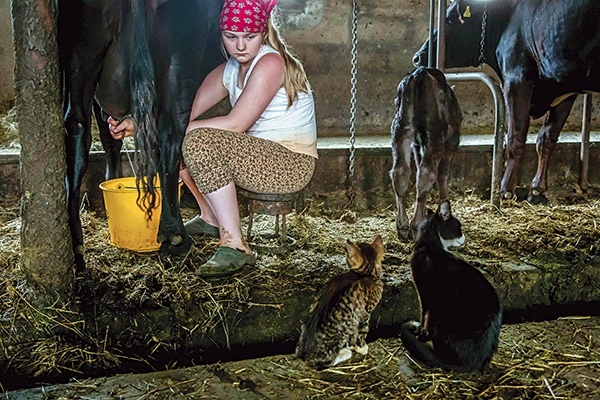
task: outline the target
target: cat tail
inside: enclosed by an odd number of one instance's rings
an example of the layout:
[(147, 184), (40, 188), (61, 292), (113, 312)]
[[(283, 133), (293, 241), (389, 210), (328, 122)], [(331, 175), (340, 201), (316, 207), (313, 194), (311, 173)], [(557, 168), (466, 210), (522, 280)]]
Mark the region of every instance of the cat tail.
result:
[(304, 359), (309, 355), (313, 354), (317, 350), (318, 336), (318, 332), (323, 330), (332, 312), (339, 303), (344, 294), (352, 284), (362, 277), (354, 271), (349, 271), (345, 273), (334, 277), (322, 288), (317, 297), (316, 301), (311, 307), (311, 312), (302, 325), (300, 337), (296, 349), (296, 358)]
[(418, 361), (428, 365), (436, 364), (439, 361), (433, 351), (433, 349), (427, 342), (423, 342), (416, 336), (420, 325), (415, 321), (409, 321), (402, 324), (400, 332), (400, 337), (404, 346), (408, 351), (410, 355)]
[(304, 336), (305, 334), (304, 330), (305, 328), (303, 324), (300, 336), (295, 349), (295, 354), (294, 354), (296, 358), (304, 360), (306, 355), (305, 344)]
[(434, 350), (429, 343), (421, 341), (417, 336), (419, 325), (416, 321), (408, 321), (401, 326), (400, 337), (404, 346), (408, 351), (411, 357), (417, 361), (431, 367), (435, 367), (447, 370), (451, 370), (457, 372), (466, 372), (474, 370), (470, 365), (451, 365), (441, 360), (434, 352)]
[(302, 329), (295, 351), (295, 357), (304, 361), (310, 367), (319, 370), (328, 367), (331, 360), (328, 360), (326, 355), (322, 354), (322, 349), (319, 349), (316, 329), (314, 325), (308, 323), (302, 325)]
[(302, 360), (311, 368), (317, 370), (321, 370), (331, 366), (332, 362), (333, 362), (323, 349), (319, 349), (316, 345), (316, 339), (312, 336), (307, 339), (307, 333), (310, 337), (310, 332), (307, 331), (303, 325), (303, 329), (295, 350), (295, 357)]

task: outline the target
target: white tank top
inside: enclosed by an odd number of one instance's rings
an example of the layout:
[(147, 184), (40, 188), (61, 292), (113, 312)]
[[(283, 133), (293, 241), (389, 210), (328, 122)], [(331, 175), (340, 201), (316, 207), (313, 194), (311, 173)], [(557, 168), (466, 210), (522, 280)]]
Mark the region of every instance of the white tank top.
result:
[[(253, 126), (247, 131), (249, 135), (277, 142), (290, 150), (298, 153), (307, 154), (316, 158), (317, 154), (316, 142), (317, 142), (315, 113), (313, 96), (309, 86), (309, 93), (299, 92), (296, 100), (288, 108), (288, 98), (285, 88), (281, 87), (273, 99)], [(269, 45), (263, 45), (251, 65), (246, 75), (242, 89), (237, 86), (239, 70), (239, 63), (234, 58), (230, 58), (225, 67), (223, 75), (223, 84), (229, 93), (230, 103), (233, 107), (241, 94), (256, 64), (263, 55), (270, 53), (279, 53)]]

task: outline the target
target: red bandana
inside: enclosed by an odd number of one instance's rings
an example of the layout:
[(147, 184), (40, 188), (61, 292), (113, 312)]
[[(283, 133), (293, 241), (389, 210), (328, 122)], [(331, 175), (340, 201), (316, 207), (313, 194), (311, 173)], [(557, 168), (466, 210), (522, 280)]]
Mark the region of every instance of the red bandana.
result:
[(278, 0), (225, 0), (220, 17), (220, 27), (221, 31), (226, 31), (256, 33), (265, 33), (267, 29), (267, 23), (271, 12)]

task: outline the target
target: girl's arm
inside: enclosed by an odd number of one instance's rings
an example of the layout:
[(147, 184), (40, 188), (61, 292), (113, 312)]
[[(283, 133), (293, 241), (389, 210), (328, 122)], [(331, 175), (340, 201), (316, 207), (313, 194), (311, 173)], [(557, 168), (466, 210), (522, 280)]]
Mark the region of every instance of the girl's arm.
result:
[(225, 62), (211, 71), (203, 81), (197, 90), (191, 109), (189, 121), (192, 121), (198, 118), (228, 95), (227, 89), (222, 84)]
[(209, 119), (195, 120), (190, 121), (187, 131), (202, 127), (208, 127), (232, 131), (242, 133), (248, 130), (258, 119), (270, 103), (281, 86), (283, 85), (285, 68), (284, 62), (280, 55), (274, 53), (270, 53), (263, 56), (256, 65), (246, 85), (242, 94), (227, 115), (214, 117)]
[[(199, 87), (196, 93), (192, 106), (190, 116), (190, 120), (197, 118), (220, 101), (227, 96), (227, 89), (222, 85), (222, 80), (225, 62), (210, 72)], [(109, 125), (109, 130), (112, 136), (116, 140), (120, 140), (125, 137), (130, 137), (134, 135), (135, 131), (135, 126), (132, 118), (126, 118), (119, 120), (109, 117), (107, 121)]]

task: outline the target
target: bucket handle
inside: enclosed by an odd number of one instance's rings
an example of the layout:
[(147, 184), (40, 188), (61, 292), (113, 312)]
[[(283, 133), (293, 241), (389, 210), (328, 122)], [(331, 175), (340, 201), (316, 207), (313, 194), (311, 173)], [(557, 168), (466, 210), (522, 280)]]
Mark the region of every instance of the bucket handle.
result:
[[(131, 168), (135, 178), (136, 178), (137, 181), (137, 174), (128, 151), (126, 149), (126, 154)], [(121, 140), (124, 146), (125, 143), (123, 137)]]

